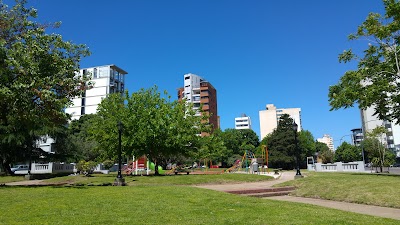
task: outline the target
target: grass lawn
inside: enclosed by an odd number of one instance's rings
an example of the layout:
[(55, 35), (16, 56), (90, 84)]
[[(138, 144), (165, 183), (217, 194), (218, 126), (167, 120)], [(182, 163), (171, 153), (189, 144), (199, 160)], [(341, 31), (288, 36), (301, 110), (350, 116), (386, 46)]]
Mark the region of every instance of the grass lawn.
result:
[(369, 216), (303, 204), (276, 201), (242, 196), (187, 186), (145, 185), (137, 186), (113, 187), (27, 187), (0, 187), (0, 224), (375, 224), (399, 224), (399, 221)]
[[(180, 185), (213, 184), (233, 183), (244, 182), (250, 182), (270, 180), (274, 178), (267, 176), (254, 175), (246, 174), (213, 174), (209, 175), (182, 175), (160, 176), (124, 176), (126, 182), (129, 186), (146, 185)], [(67, 183), (82, 184), (99, 185), (109, 183), (113, 183), (116, 177), (116, 174), (110, 174), (106, 175), (100, 174), (95, 174), (91, 177), (87, 177), (79, 175), (77, 176), (70, 176), (58, 177), (45, 180), (43, 182), (50, 183)]]
[(25, 179), (23, 175), (21, 176), (0, 176), (0, 184), (6, 183), (19, 181), (23, 181)]
[(367, 173), (321, 173), (312, 172), (307, 174), (307, 177), (283, 183), (275, 186), (297, 186), (296, 190), (291, 195), (306, 197), (316, 198), (365, 204), (389, 207), (400, 208), (400, 197), (399, 193), (400, 181), (400, 175), (371, 174)]

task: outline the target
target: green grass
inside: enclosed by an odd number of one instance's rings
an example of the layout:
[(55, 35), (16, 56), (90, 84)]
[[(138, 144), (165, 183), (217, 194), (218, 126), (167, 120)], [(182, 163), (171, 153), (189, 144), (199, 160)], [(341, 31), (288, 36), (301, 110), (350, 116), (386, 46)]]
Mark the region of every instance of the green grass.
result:
[(25, 179), (24, 176), (0, 176), (0, 184), (6, 183), (19, 181), (23, 181)]
[(375, 224), (398, 224), (399, 221), (352, 213), (310, 205), (269, 200), (235, 195), (199, 188), (183, 186), (144, 186), (107, 187), (0, 187), (0, 224)]
[[(209, 175), (182, 175), (160, 176), (124, 176), (127, 184), (136, 186), (139, 185), (186, 185), (209, 184), (239, 183), (240, 182), (252, 182), (259, 181), (272, 180), (273, 178), (268, 176), (264, 176), (245, 174), (213, 174)], [(44, 180), (44, 182), (49, 183), (59, 183), (82, 184), (101, 185), (107, 183), (113, 183), (116, 177), (116, 174), (110, 174), (106, 175), (100, 174), (95, 174), (91, 177), (87, 177), (79, 175), (77, 176), (72, 176), (58, 177)]]
[(283, 183), (275, 186), (297, 186), (296, 190), (291, 195), (306, 197), (327, 199), (330, 200), (350, 202), (356, 203), (373, 205), (389, 207), (400, 208), (400, 197), (399, 193), (400, 181), (400, 176), (396, 175), (369, 174), (367, 173), (319, 173), (311, 172), (307, 177)]

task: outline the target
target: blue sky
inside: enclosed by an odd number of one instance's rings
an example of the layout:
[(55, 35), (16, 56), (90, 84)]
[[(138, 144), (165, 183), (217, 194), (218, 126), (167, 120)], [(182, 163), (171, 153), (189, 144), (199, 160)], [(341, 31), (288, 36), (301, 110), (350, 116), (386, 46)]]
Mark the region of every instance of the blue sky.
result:
[[(89, 67), (107, 64), (115, 64), (128, 72), (126, 88), (131, 92), (157, 85), (160, 90), (166, 90), (176, 100), (176, 88), (183, 86), (183, 75), (190, 72), (201, 76), (211, 82), (217, 90), (218, 98), (218, 113), (221, 119), (221, 129), (234, 128), (234, 118), (244, 113), (251, 117), (254, 132), (260, 134), (258, 112), (265, 109), (266, 104), (274, 104), (279, 108), (302, 108), (302, 127), (310, 132), (317, 138), (329, 133), (334, 139), (335, 147), (339, 144), (340, 139), (350, 140), (350, 130), (362, 126), (358, 108), (335, 111), (329, 111), (328, 90), (330, 85), (336, 84), (345, 71), (356, 68), (356, 64), (339, 64), (337, 55), (347, 48), (366, 47), (367, 41), (348, 41), (347, 36), (356, 30), (358, 25), (364, 21), (369, 12), (383, 12), (383, 3), (379, 0), (343, 0), (327, 1), (315, 0), (261, 1), (229, 0), (170, 0), (166, 1), (138, 0), (103, 1), (59, 0), (45, 1), (31, 0), (30, 4), (39, 10), (39, 21), (51, 22), (62, 21), (62, 26), (54, 32), (62, 34), (65, 40), (86, 44), (90, 49), (93, 55), (82, 60), (81, 67)], [(4, 2), (11, 5), (13, 1), (7, 0)]]

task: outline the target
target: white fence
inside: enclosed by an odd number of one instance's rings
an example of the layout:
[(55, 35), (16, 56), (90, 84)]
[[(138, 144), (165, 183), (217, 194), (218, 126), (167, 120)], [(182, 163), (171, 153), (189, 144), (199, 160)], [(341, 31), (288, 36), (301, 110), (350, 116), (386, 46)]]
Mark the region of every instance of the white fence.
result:
[(48, 174), (67, 173), (74, 173), (77, 171), (74, 164), (57, 163), (51, 162), (49, 163), (43, 163), (45, 164), (37, 163), (32, 163), (31, 168), (31, 174)]
[(356, 162), (350, 162), (346, 163), (338, 162), (325, 164), (319, 163), (312, 164), (308, 164), (308, 170), (310, 171), (323, 172), (364, 172), (365, 170), (365, 166), (363, 161), (358, 161)]

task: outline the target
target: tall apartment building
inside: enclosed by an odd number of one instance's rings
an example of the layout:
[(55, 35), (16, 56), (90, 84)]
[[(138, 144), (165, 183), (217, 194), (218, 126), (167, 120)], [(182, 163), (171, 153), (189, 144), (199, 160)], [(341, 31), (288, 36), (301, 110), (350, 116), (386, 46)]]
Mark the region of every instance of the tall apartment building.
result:
[(280, 118), (283, 114), (288, 114), (298, 125), (298, 131), (302, 130), (301, 116), (300, 111), (301, 113), (301, 108), (284, 108), (278, 109), (272, 104), (267, 104), (266, 106), (266, 110), (259, 111), (260, 131), (260, 138), (262, 139), (266, 136), (271, 133), (277, 128), (278, 122)]
[(94, 82), (93, 88), (86, 90), (82, 96), (73, 99), (73, 105), (65, 109), (65, 112), (71, 115), (71, 120), (78, 119), (83, 115), (86, 114), (93, 114), (97, 112), (97, 106), (101, 103), (102, 99), (106, 98), (108, 94), (120, 92), (121, 94), (124, 90), (125, 82), (125, 75), (128, 73), (115, 65), (105, 65), (102, 66), (87, 68), (80, 70), (80, 75), (90, 73), (92, 77), (92, 81)]
[(335, 151), (334, 150), (333, 138), (328, 134), (324, 134), (322, 138), (317, 138), (317, 141), (323, 143), (325, 143), (331, 151)]
[(363, 132), (361, 128), (356, 128), (351, 130), (352, 134), (352, 137), (353, 145), (358, 146), (360, 146), (364, 136), (363, 137)]
[[(186, 99), (187, 102), (193, 103), (193, 108), (196, 110), (200, 109), (201, 104), (202, 106), (202, 110), (210, 116), (210, 117), (208, 122), (212, 125), (212, 129), (216, 129), (219, 128), (219, 118), (217, 112), (217, 92), (215, 88), (207, 81), (201, 77), (195, 74), (188, 73), (184, 75), (184, 86), (178, 89), (178, 100)], [(198, 112), (197, 115), (200, 116), (200, 112)], [(202, 136), (207, 134), (203, 133)]]
[(251, 126), (251, 118), (245, 114), (241, 115), (241, 117), (236, 117), (235, 120), (235, 129), (252, 129)]
[(367, 132), (370, 132), (375, 128), (379, 126), (383, 126), (386, 128), (387, 132), (380, 137), (378, 137), (378, 138), (384, 146), (392, 151), (396, 154), (397, 154), (397, 157), (400, 157), (400, 126), (395, 124), (396, 123), (392, 122), (381, 120), (375, 115), (373, 115), (375, 110), (372, 106), (368, 108), (361, 111), (362, 129), (364, 137), (368, 137)]

